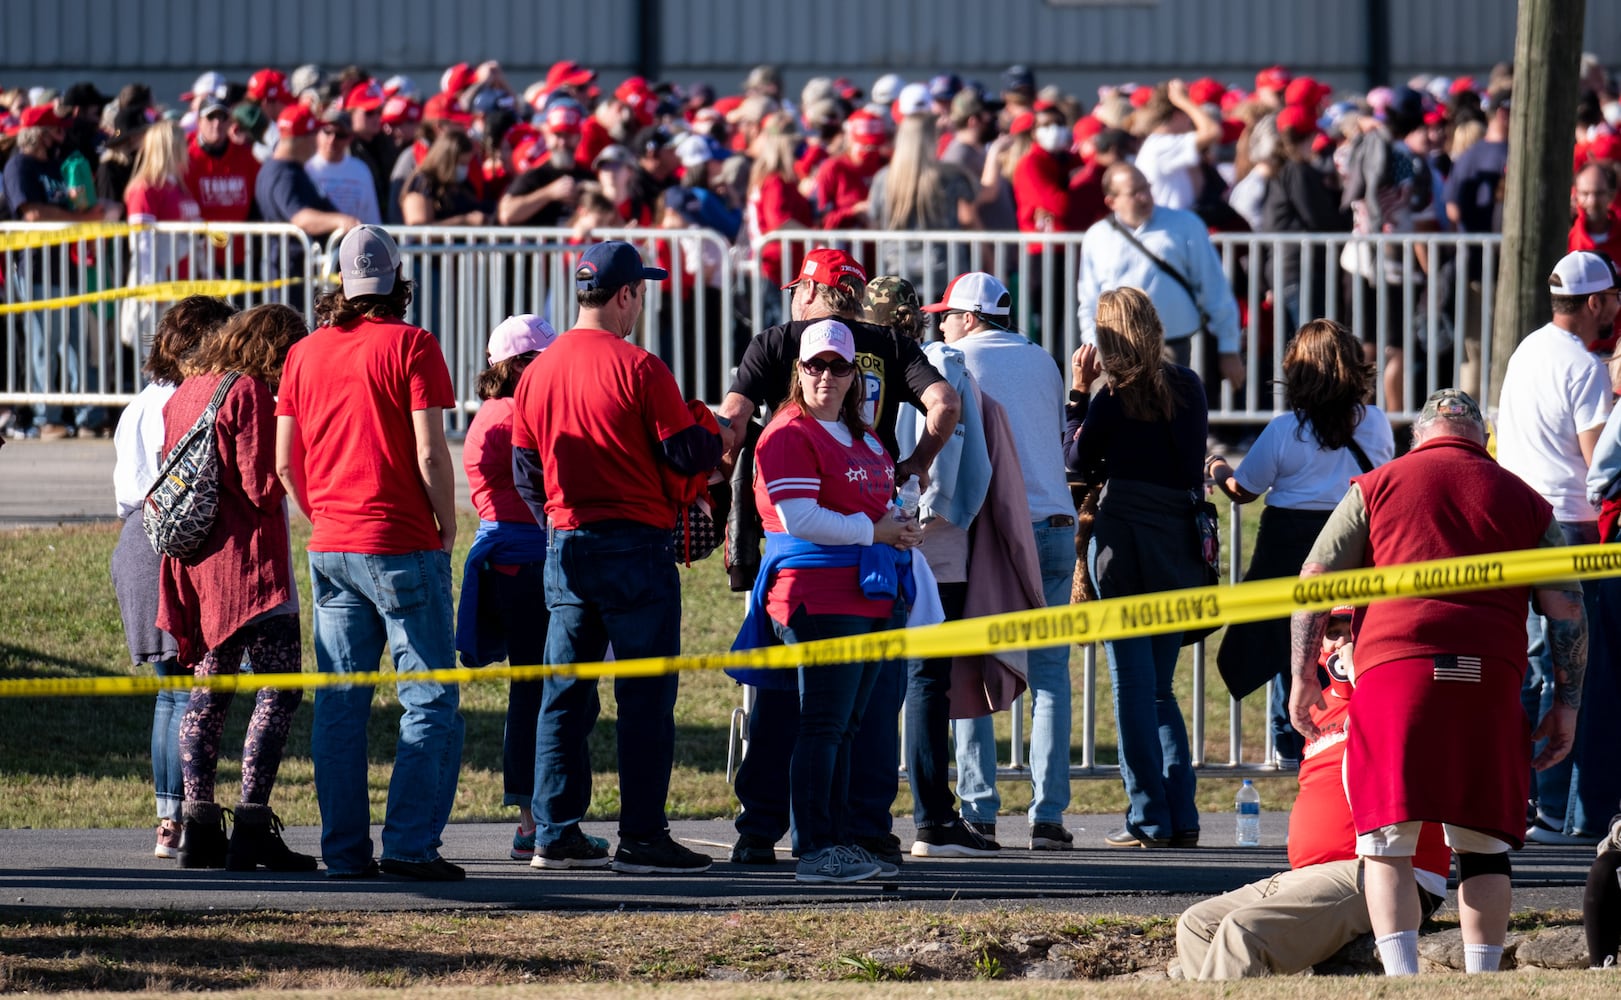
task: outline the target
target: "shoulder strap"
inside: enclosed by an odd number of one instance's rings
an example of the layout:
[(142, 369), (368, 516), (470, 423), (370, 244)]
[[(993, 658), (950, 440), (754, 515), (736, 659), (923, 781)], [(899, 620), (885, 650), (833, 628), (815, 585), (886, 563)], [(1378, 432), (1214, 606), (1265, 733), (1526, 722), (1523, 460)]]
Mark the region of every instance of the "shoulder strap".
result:
[(1118, 217), (1111, 214), (1108, 219), (1109, 224), (1122, 236), (1178, 284), (1190, 298), (1199, 314), (1202, 325), (1208, 325), (1208, 317), (1201, 305), (1195, 290), (1186, 277), (1168, 262), (1151, 250), (1128, 229), (1119, 222)]
[(1353, 438), (1348, 441), (1347, 447), (1352, 453), (1358, 465), (1363, 473), (1371, 472), (1375, 466), (1363, 448)]
[(224, 399), (236, 380), (240, 377), (241, 372), (231, 371), (225, 374), (215, 391), (199, 420), (207, 419), (212, 420), (213, 416), (223, 404)]

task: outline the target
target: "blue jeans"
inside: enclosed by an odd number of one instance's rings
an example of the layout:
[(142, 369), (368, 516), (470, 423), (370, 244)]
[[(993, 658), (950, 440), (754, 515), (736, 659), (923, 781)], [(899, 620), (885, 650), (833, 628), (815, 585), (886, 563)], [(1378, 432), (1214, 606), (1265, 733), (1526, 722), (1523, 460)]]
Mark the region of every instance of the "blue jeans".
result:
[[(805, 854), (838, 844), (850, 844), (856, 835), (849, 826), (852, 743), (881, 670), (877, 660), (799, 667), (800, 718), (790, 766), (790, 792), (799, 848)], [(788, 645), (823, 639), (864, 634), (884, 629), (887, 620), (847, 615), (814, 615), (800, 612), (791, 617), (788, 624), (773, 623), (778, 636)], [(887, 762), (862, 761), (863, 767), (882, 766)]]
[[(1528, 650), (1528, 667), (1521, 694), (1522, 703), (1533, 728), (1553, 705), (1556, 687), (1551, 656), (1544, 637), (1544, 619), (1532, 609), (1527, 618)], [(1576, 756), (1574, 751), (1558, 764), (1539, 772), (1533, 770), (1531, 787), (1539, 818), (1556, 829), (1569, 830), (1572, 826), (1567, 808)], [(1566, 545), (1594, 544), (1599, 541), (1596, 522), (1558, 522)], [(1594, 582), (1583, 583), (1583, 602), (1590, 634), (1598, 614), (1597, 597), (1598, 589)], [(1614, 812), (1615, 802), (1610, 802), (1605, 816), (1583, 816), (1582, 832), (1603, 832)], [(1533, 752), (1540, 752), (1544, 744), (1538, 743)], [(1581, 740), (1580, 719), (1576, 739)]]
[[(81, 340), (78, 308), (59, 311), (33, 311), (22, 314), (28, 346), (29, 391), (78, 393), (91, 390), (80, 378)], [(66, 424), (65, 406), (36, 404), (34, 408), (34, 424)], [(75, 407), (77, 426), (96, 429), (105, 422), (106, 416), (103, 407)], [(63, 286), (36, 282), (33, 286), (33, 302), (68, 295)], [(85, 371), (93, 381), (98, 366), (92, 363)]]
[[(1059, 824), (1070, 801), (1071, 684), (1068, 644), (1028, 651), (1028, 677), (1031, 700), (1030, 758), (1033, 793), (1029, 822)], [(996, 747), (991, 716), (955, 721), (954, 730), (957, 742), (958, 790), (964, 818), (977, 823), (995, 823), (1001, 802), (995, 786)], [(1047, 607), (1069, 605), (1076, 557), (1074, 525), (1053, 527), (1039, 521), (1033, 526)]]
[[(546, 645), (546, 663), (561, 664), (601, 661), (611, 643), (617, 660), (680, 654), (681, 595), (671, 530), (614, 520), (554, 534), (545, 565), (546, 604), (551, 616)], [(536, 729), (534, 811), (538, 845), (554, 844), (585, 817), (591, 803), (592, 772), (588, 740), (600, 711), (597, 681), (548, 676), (544, 682)], [(656, 677), (615, 679), (618, 708), (616, 728), (620, 789), (619, 837), (648, 841), (668, 831), (665, 808), (674, 754), (673, 710), (678, 688), (678, 674)]]
[[(187, 710), (191, 692), (190, 688), (175, 688), (159, 692), (155, 698), (151, 739), (151, 753), (157, 815), (160, 820), (180, 820), (184, 795), (182, 763), (179, 743), (181, 722)], [(180, 668), (176, 660), (165, 660), (152, 663), (156, 676), (192, 676), (193, 670)]]
[[(328, 552), (309, 552), (314, 610), (314, 646), (318, 670), (326, 674), (376, 671), (386, 643), (399, 677), (397, 695), (402, 711), (382, 833), (383, 858), (419, 862), (435, 860), (457, 789), (465, 729), (457, 686), (403, 679), (411, 673), (456, 667), (450, 557), (441, 550), (392, 555)], [(329, 872), (350, 873), (363, 871), (372, 858), (367, 770), (367, 726), (373, 697), (372, 687), (350, 686), (317, 689), (311, 745), (322, 825), (322, 854)]]

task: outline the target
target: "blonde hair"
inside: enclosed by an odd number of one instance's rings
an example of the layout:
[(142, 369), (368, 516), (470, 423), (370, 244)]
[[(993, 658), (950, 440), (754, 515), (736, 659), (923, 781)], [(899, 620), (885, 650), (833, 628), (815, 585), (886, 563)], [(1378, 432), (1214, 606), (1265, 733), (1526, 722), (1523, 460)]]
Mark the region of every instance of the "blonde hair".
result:
[(885, 193), (888, 218), (878, 221), (888, 230), (901, 230), (924, 227), (926, 221), (921, 217), (924, 207), (935, 203), (942, 188), (941, 169), (935, 153), (935, 130), (932, 116), (925, 114), (907, 116), (898, 128), (893, 155), (887, 167)]
[(189, 168), (184, 135), (176, 123), (169, 121), (160, 121), (152, 125), (143, 136), (140, 150), (133, 169), (132, 182), (141, 182), (152, 188), (161, 187), (170, 182), (183, 183)]
[(750, 194), (758, 189), (769, 176), (776, 176), (793, 185), (797, 180), (795, 169), (796, 160), (795, 151), (799, 137), (793, 123), (791, 113), (777, 112), (768, 116), (763, 123), (763, 130), (754, 142), (755, 159), (750, 169), (748, 188)]
[(1448, 154), (1454, 161), (1466, 150), (1484, 138), (1485, 130), (1485, 123), (1475, 119), (1470, 119), (1459, 123), (1454, 128)]
[(1151, 300), (1140, 289), (1125, 287), (1104, 292), (1099, 297), (1096, 312), (1096, 337), (1101, 363), (1112, 390), (1129, 418), (1146, 421), (1169, 421), (1175, 413), (1175, 401), (1166, 374), (1163, 327)]

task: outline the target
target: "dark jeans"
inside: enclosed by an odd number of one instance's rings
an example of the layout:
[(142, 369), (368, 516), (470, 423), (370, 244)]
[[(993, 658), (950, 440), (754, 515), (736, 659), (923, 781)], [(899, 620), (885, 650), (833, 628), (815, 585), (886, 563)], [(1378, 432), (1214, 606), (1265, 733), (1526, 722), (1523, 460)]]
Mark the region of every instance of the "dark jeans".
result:
[[(555, 533), (545, 565), (546, 604), (551, 616), (546, 647), (546, 663), (563, 664), (601, 661), (611, 641), (617, 659), (670, 656), (680, 652), (681, 595), (670, 530), (615, 520)], [(545, 678), (537, 723), (533, 809), (539, 845), (553, 844), (583, 819), (591, 801), (592, 774), (588, 738), (601, 710), (596, 680)], [(667, 831), (665, 808), (674, 753), (674, 710), (679, 676), (670, 676), (615, 679), (618, 708), (616, 729), (621, 801), (619, 828), (620, 838), (651, 839)]]
[[(952, 759), (950, 744), (949, 693), (952, 657), (910, 660), (905, 705), (905, 747), (908, 778), (914, 799), (914, 820), (918, 827), (948, 825), (957, 819), (956, 801), (950, 787), (949, 770)], [(938, 584), (939, 593), (947, 621), (961, 620), (968, 585), (964, 582)]]
[[(738, 832), (775, 841), (790, 831), (795, 851), (801, 851), (798, 818), (792, 811), (789, 792), (790, 764), (800, 719), (799, 695), (795, 691), (760, 688), (749, 720), (750, 748), (737, 773), (733, 788), (743, 808), (734, 824)], [(866, 712), (853, 737), (852, 757), (861, 764), (851, 772), (848, 794), (849, 809), (848, 824), (852, 837), (860, 839), (886, 837), (892, 830), (890, 810), (898, 792), (899, 733), (898, 721), (908, 677), (901, 661), (883, 661), (868, 699)], [(902, 616), (881, 627), (898, 627), (905, 622)]]
[[(879, 675), (880, 665), (876, 660), (799, 667), (800, 717), (790, 765), (790, 795), (800, 851), (807, 854), (834, 845), (851, 843), (854, 835), (848, 823), (852, 743)], [(787, 625), (775, 623), (776, 634), (788, 645), (882, 630), (886, 620), (847, 615), (814, 615), (801, 612), (791, 617)]]
[[(544, 562), (522, 564), (512, 575), (493, 569), (481, 569), (481, 584), (497, 609), (506, 643), (509, 663), (516, 666), (538, 665), (545, 662), (546, 641), (550, 616), (545, 607)], [(529, 806), (534, 796), (536, 726), (543, 694), (543, 680), (511, 681), (502, 748), (504, 806)]]

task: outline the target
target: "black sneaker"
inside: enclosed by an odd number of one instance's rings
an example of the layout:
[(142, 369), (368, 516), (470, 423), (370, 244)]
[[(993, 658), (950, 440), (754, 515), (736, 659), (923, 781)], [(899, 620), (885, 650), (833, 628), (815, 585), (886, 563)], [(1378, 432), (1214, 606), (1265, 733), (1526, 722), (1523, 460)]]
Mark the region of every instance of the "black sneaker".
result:
[(554, 870), (560, 869), (605, 868), (611, 863), (605, 846), (588, 837), (576, 826), (570, 826), (559, 840), (549, 844), (536, 843), (534, 854), (530, 862), (531, 868)]
[(1200, 831), (1197, 829), (1174, 833), (1170, 841), (1170, 847), (1175, 848), (1187, 849), (1198, 847)]
[(886, 865), (899, 866), (902, 861), (902, 849), (899, 837), (891, 833), (880, 836), (854, 838), (853, 844)]
[(678, 844), (665, 832), (652, 840), (642, 841), (621, 836), (618, 848), (611, 863), (616, 872), (634, 874), (697, 874), (705, 871), (712, 865), (712, 859)]
[(1036, 823), (1031, 826), (1030, 847), (1031, 851), (1063, 851), (1073, 849), (1073, 836), (1061, 824), (1047, 823)]
[(767, 866), (776, 864), (777, 860), (774, 841), (768, 841), (764, 836), (742, 833), (731, 850), (730, 861), (734, 863), (749, 866)]
[(968, 823), (959, 818), (947, 824), (919, 828), (911, 850), (912, 856), (928, 858), (972, 858), (997, 856), (1001, 847), (996, 841), (985, 838)]
[(994, 821), (988, 822), (965, 821), (972, 829), (986, 839), (994, 841), (996, 837), (996, 824)]
[(382, 873), (420, 881), (451, 882), (465, 880), (465, 870), (443, 858), (436, 858), (430, 861), (410, 861), (398, 859), (384, 858), (379, 861), (379, 867)]

